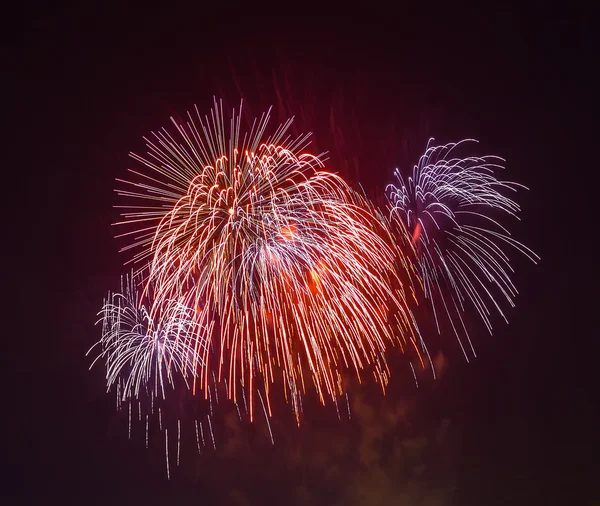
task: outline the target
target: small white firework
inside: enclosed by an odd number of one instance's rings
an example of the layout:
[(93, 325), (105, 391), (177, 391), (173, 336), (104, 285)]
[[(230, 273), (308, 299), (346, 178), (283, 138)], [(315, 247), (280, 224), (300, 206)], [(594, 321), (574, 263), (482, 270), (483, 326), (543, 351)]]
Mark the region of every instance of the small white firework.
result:
[(134, 275), (124, 277), (120, 293), (109, 293), (100, 312), (98, 323), (102, 322), (102, 338), (88, 353), (100, 345), (102, 350), (91, 365), (104, 358), (106, 362), (106, 378), (108, 391), (115, 385), (121, 385), (120, 391), (122, 400), (137, 399), (142, 391), (154, 397), (165, 397), (167, 385), (174, 386), (175, 374), (178, 374), (186, 385), (195, 377), (204, 349), (203, 328), (193, 319), (193, 311), (178, 301), (169, 301), (162, 306), (160, 313), (151, 316), (146, 306), (140, 298), (140, 291)]

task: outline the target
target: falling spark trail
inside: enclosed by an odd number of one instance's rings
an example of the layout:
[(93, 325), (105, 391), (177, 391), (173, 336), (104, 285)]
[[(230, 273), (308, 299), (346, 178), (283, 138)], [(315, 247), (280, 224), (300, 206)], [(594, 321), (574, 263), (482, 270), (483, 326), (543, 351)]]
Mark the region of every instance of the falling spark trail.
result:
[(180, 460), (180, 448), (181, 428), (181, 423), (179, 419), (178, 418), (178, 422), (177, 441), (177, 466), (179, 466)]
[(168, 431), (165, 427), (165, 458), (167, 475), (167, 479), (170, 480), (169, 458), (168, 449)]
[(215, 400), (217, 404), (219, 403), (218, 394), (217, 384), (214, 371), (212, 373), (213, 379), (215, 396)]
[(241, 388), (243, 399), (245, 412), (248, 413), (248, 409), (245, 392), (245, 389), (243, 387)]
[(216, 445), (213, 432), (210, 416), (207, 416), (208, 423), (213, 445), (214, 450), (216, 450)]
[(198, 452), (199, 456), (201, 454), (200, 443), (198, 427), (198, 420), (195, 420), (195, 425), (196, 439)]
[(273, 434), (271, 428), (270, 422), (261, 393), (258, 391), (259, 396), (263, 409), (265, 417), (269, 431), (271, 440), (273, 445), (274, 445), (274, 441)]
[(351, 415), (349, 399), (348, 392), (346, 392), (345, 397), (346, 397), (346, 401), (348, 413), (348, 417), (350, 421), (351, 419)]
[(419, 387), (415, 370), (412, 363), (409, 363), (410, 366), (412, 371), (415, 383), (417, 388)]

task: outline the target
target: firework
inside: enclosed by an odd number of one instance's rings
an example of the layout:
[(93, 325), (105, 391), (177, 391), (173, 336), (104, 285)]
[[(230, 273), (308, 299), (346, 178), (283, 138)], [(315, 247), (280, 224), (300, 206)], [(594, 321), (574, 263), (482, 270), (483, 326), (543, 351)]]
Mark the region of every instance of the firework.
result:
[(102, 347), (92, 366), (100, 359), (105, 359), (107, 387), (109, 390), (117, 384), (119, 388), (121, 400), (129, 400), (140, 397), (141, 393), (165, 398), (167, 386), (173, 387), (176, 374), (187, 384), (195, 375), (199, 358), (199, 343), (203, 342), (204, 331), (193, 317), (193, 312), (177, 300), (166, 301), (161, 307), (161, 311), (151, 316), (147, 307), (140, 298), (140, 292), (136, 277), (132, 275), (123, 277), (121, 293), (109, 293), (100, 313), (102, 326), (102, 338), (93, 348)]
[(496, 156), (469, 157), (461, 158), (455, 156), (456, 149), (474, 140), (463, 141), (434, 147), (430, 143), (409, 177), (405, 179), (399, 171), (395, 172), (399, 185), (389, 185), (386, 192), (390, 206), (392, 219), (398, 227), (401, 248), (407, 252), (412, 245), (418, 278), (426, 297), (431, 303), (439, 333), (441, 313), (447, 316), (466, 356), (467, 350), (460, 337), (465, 335), (472, 354), (474, 350), (463, 318), (466, 304), (472, 305), (491, 333), (491, 311), (496, 310), (506, 320), (499, 301), (504, 298), (512, 307), (517, 291), (511, 279), (512, 270), (506, 250), (516, 250), (535, 262), (539, 258), (531, 250), (511, 237), (510, 232), (499, 223), (498, 218), (505, 214), (517, 219), (520, 207), (508, 194), (525, 187), (516, 183), (497, 179), (497, 172), (503, 168), (504, 160)]
[(132, 239), (124, 249), (134, 249), (132, 260), (147, 268), (146, 287), (153, 286), (152, 303), (147, 315), (152, 320), (162, 314), (173, 299), (193, 313), (193, 321), (209, 339), (192, 346), (199, 357), (195, 364), (198, 380), (193, 384), (205, 389), (213, 373), (228, 385), (228, 396), (236, 401), (240, 383), (250, 395), (249, 410), (252, 419), (253, 393), (261, 382), (269, 414), (271, 386), (281, 380), (286, 396), (298, 417), (300, 396), (312, 382), (322, 402), (342, 395), (342, 372), (349, 368), (359, 375), (372, 364), (374, 377), (385, 387), (389, 375), (384, 354), (389, 343), (409, 344), (419, 350), (415, 322), (407, 308), (405, 291), (395, 268), (396, 250), (391, 246), (390, 232), (366, 198), (349, 187), (340, 177), (324, 170), (324, 157), (306, 152), (309, 136), (286, 136), (291, 120), (281, 125), (270, 137), (265, 135), (270, 113), (253, 122), (248, 132), (241, 132), (242, 114), (233, 113), (227, 129), (222, 106), (216, 103), (209, 117), (189, 114), (186, 124), (174, 122), (176, 134), (163, 129), (145, 142), (148, 150), (146, 156), (131, 155), (142, 167), (118, 194), (129, 199), (121, 225), (134, 228), (122, 234)]

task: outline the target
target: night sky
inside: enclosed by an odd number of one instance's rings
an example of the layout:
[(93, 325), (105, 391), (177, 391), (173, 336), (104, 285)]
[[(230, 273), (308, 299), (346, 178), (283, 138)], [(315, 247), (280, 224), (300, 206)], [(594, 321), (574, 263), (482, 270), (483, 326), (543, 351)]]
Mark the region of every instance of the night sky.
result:
[[(90, 8), (52, 12), (30, 11), (15, 19), (5, 42), (3, 73), (12, 91), (6, 94), (4, 187), (6, 239), (3, 243), (8, 321), (3, 350), (5, 442), (2, 495), (8, 504), (85, 504), (360, 505), (585, 505), (600, 501), (598, 450), (596, 321), (594, 284), (596, 215), (593, 182), (597, 163), (593, 138), (591, 73), (595, 63), (590, 12), (539, 10), (380, 12), (328, 15), (300, 5), (266, 17), (239, 12), (233, 6), (226, 12), (94, 11)], [(393, 371), (391, 392), (384, 399), (376, 388), (358, 387), (350, 392), (352, 420), (338, 419), (333, 408), (310, 407), (299, 430), (286, 410), (273, 423), (275, 446), (271, 445), (264, 423), (238, 424), (225, 406), (219, 420), (217, 450), (199, 456), (185, 446), (181, 465), (167, 482), (161, 445), (146, 451), (141, 428), (127, 441), (127, 416), (116, 412), (114, 394), (105, 392), (102, 366), (88, 371), (91, 359), (84, 354), (101, 335), (95, 319), (107, 291), (117, 288), (125, 259), (111, 223), (117, 220), (114, 180), (132, 166), (127, 153), (143, 149), (142, 137), (195, 105), (207, 112), (215, 96), (234, 108), (242, 96), (253, 115), (273, 104), (275, 121), (295, 113), (298, 131), (313, 131), (317, 148), (330, 151), (332, 167), (373, 195), (386, 186), (395, 167), (411, 168), (431, 136), (444, 143), (467, 137), (479, 139), (481, 150), (506, 158), (506, 177), (531, 188), (517, 197), (523, 206), (522, 223), (511, 223), (515, 236), (542, 256), (537, 266), (513, 255), (519, 294), (516, 309), (507, 308), (509, 326), (495, 315), (493, 337), (474, 319), (477, 360), (466, 364), (451, 334), (439, 341), (445, 367), (436, 382), (423, 372), (417, 389), (409, 370), (400, 366)]]

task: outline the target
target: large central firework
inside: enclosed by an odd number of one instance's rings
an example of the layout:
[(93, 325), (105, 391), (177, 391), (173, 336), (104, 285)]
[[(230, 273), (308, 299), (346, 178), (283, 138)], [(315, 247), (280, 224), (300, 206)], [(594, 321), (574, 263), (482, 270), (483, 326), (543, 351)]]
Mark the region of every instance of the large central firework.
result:
[(342, 372), (351, 368), (359, 376), (371, 365), (376, 379), (385, 388), (389, 374), (384, 354), (390, 343), (409, 344), (418, 350), (415, 324), (407, 308), (405, 294), (395, 264), (397, 253), (390, 245), (390, 233), (369, 201), (334, 174), (324, 170), (324, 157), (307, 152), (308, 135), (292, 139), (286, 135), (291, 119), (267, 137), (268, 113), (252, 123), (248, 131), (243, 131), (241, 111), (225, 122), (222, 105), (216, 103), (209, 117), (202, 118), (196, 109), (185, 124), (174, 122), (176, 133), (163, 130), (146, 140), (148, 150), (145, 156), (132, 155), (142, 166), (119, 194), (128, 199), (122, 225), (135, 228), (122, 234), (133, 239), (124, 249), (134, 249), (133, 259), (146, 278), (144, 295), (150, 299), (149, 319), (160, 319), (173, 299), (192, 311), (197, 328), (194, 389), (206, 387), (213, 373), (227, 382), (231, 399), (236, 400), (240, 383), (252, 396), (257, 387), (264, 391), (270, 412), (269, 394), (273, 384), (283, 382), (285, 394), (298, 416), (300, 397), (312, 383), (323, 403), (342, 394)]

